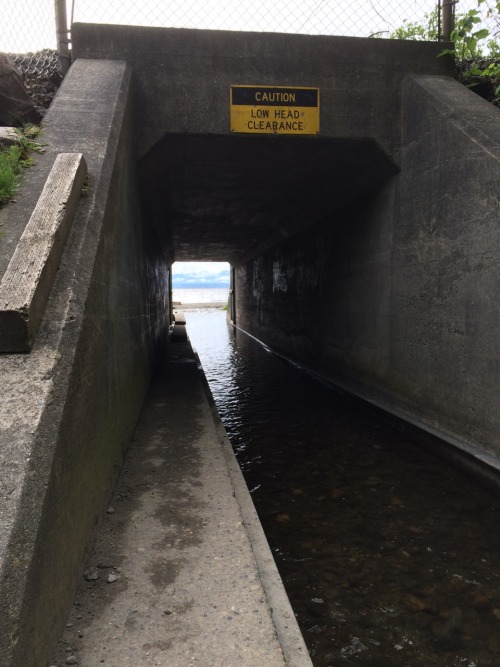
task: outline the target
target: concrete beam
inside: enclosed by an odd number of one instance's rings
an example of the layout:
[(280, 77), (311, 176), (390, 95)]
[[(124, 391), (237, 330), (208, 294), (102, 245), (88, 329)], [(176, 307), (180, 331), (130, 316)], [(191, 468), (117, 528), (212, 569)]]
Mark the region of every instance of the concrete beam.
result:
[(60, 260), (81, 194), (87, 171), (86, 164), (82, 154), (63, 153), (57, 156), (41, 195), (5, 273), (0, 283), (0, 352), (25, 352), (31, 349)]

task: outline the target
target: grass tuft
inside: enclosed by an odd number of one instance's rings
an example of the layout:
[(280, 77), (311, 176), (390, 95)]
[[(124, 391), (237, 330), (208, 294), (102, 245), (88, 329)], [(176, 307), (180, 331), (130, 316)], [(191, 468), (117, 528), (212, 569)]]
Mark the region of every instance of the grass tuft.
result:
[(23, 167), (20, 165), (22, 151), (20, 146), (14, 145), (8, 148), (0, 149), (0, 203), (6, 203), (13, 197), (20, 181), (20, 176)]
[(44, 152), (43, 144), (39, 143), (38, 140), (41, 130), (38, 126), (28, 125), (17, 131), (19, 136), (17, 143), (7, 148), (0, 148), (0, 205), (9, 202), (13, 197), (20, 183), (23, 170), (28, 167), (33, 163), (30, 153), (34, 151), (40, 153)]

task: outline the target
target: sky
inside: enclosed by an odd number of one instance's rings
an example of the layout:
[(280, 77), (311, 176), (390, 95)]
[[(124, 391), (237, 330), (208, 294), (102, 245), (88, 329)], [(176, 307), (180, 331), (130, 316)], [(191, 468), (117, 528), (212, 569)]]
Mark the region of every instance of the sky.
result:
[[(419, 20), (436, 5), (436, 0), (181, 0), (66, 0), (68, 21), (73, 13), (76, 22), (97, 22), (174, 27), (291, 32), (311, 34), (328, 34), (362, 36), (380, 32), (382, 37), (401, 25), (404, 19)], [(0, 51), (20, 52), (42, 48), (54, 48), (56, 44), (54, 24), (54, 0), (0, 0), (1, 12), (0, 35)], [(460, 6), (470, 4), (471, 0), (460, 0)]]
[[(75, 22), (88, 22), (188, 28), (246, 30), (369, 37), (370, 35), (385, 37), (405, 21), (422, 22), (435, 7), (438, 0), (66, 0), (68, 22), (73, 17)], [(15, 53), (57, 47), (54, 23), (54, 0), (0, 0), (0, 51)], [(457, 13), (477, 7), (478, 0), (456, 0)], [(493, 4), (496, 0), (487, 0), (482, 9), (486, 12), (486, 5)]]
[(228, 262), (174, 262), (172, 269), (172, 283), (174, 289), (187, 288), (200, 288), (204, 287), (211, 288), (217, 287), (224, 288), (229, 288), (229, 274), (230, 268)]

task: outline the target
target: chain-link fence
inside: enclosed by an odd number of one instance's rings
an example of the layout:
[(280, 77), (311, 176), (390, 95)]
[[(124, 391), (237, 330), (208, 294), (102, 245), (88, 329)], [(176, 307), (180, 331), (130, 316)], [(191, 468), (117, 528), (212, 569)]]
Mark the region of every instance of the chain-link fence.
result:
[(171, 1), (149, 0), (111, 0), (106, 3), (96, 0), (75, 0), (73, 14), (76, 22), (114, 23), (185, 28), (214, 29), (332, 35), (363, 36), (387, 36), (405, 20), (414, 21), (423, 20), (426, 14), (434, 11), (438, 0), (230, 0), (218, 0), (217, 4), (199, 0)]
[[(23, 75), (27, 87), (36, 97), (38, 106), (46, 106), (46, 100), (61, 77), (57, 47), (66, 48), (67, 35), (60, 19), (69, 26), (73, 22), (103, 23), (166, 27), (296, 33), (315, 35), (336, 35), (370, 37), (392, 37), (395, 33), (402, 37), (427, 38), (431, 34), (437, 39), (442, 32), (440, 5), (456, 8), (457, 17), (474, 8), (480, 8), (483, 25), (488, 28), (491, 36), (498, 35), (499, 25), (492, 19), (497, 0), (484, 0), (478, 6), (478, 0), (218, 0), (216, 4), (204, 0), (2, 0), (0, 51), (9, 53)], [(48, 90), (44, 91), (36, 83), (37, 79), (46, 81)], [(420, 36), (417, 26), (432, 27)]]
[(37, 69), (41, 69), (49, 75), (58, 69), (57, 52), (57, 42), (55, 16), (55, 6), (53, 0), (2, 0), (0, 39), (0, 51), (13, 54), (16, 61), (16, 65), (26, 71), (32, 73)]
[[(460, 14), (478, 6), (478, 0), (218, 0), (217, 4), (200, 0), (79, 0), (2, 0), (2, 26), (0, 32), (0, 51), (27, 54), (26, 60), (37, 61), (33, 53), (44, 50), (43, 65), (49, 67), (46, 50), (56, 50), (58, 42), (54, 5), (65, 5), (68, 21), (121, 24), (168, 27), (257, 31), (371, 37), (388, 37), (405, 24), (426, 24), (432, 15), (437, 15), (437, 6), (450, 4)], [(485, 0), (479, 6), (483, 19), (492, 31), (496, 26), (487, 23), (497, 0)]]
[(57, 36), (54, 0), (2, 0), (0, 39), (0, 51), (9, 54), (11, 59), (22, 75), (25, 87), (40, 112), (48, 107), (62, 80), (59, 57), (57, 49)]

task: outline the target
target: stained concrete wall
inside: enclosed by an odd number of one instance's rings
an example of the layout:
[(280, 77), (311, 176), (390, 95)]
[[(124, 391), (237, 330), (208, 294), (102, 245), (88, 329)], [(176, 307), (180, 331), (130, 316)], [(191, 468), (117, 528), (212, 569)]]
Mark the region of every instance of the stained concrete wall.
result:
[(452, 58), (437, 58), (444, 44), (425, 42), (267, 33), (151, 28), (76, 23), (72, 28), (73, 58), (121, 59), (128, 62), (136, 75), (137, 85), (136, 105), (140, 109), (141, 125), (137, 128), (141, 155), (145, 155), (166, 134), (193, 134), (219, 135), (230, 134), (229, 107), (229, 88), (231, 84), (308, 86), (321, 88), (321, 135), (326, 137), (375, 139), (387, 154), (397, 161), (400, 147), (401, 85), (408, 73), (451, 74), (453, 70)]
[(354, 392), (420, 426), (494, 466), (500, 467), (500, 437), (499, 329), (500, 259), (500, 112), (449, 77), (408, 77), (404, 89), (401, 173), (388, 180), (384, 186), (316, 226), (235, 271), (237, 323), (275, 349)]
[(130, 68), (123, 62), (83, 61), (73, 66), (45, 120), (43, 138), (47, 151), (27, 173), (17, 204), (5, 207), (0, 214), (5, 235), (2, 241), (2, 267), (6, 264), (58, 152), (83, 152), (89, 168), (88, 194), (81, 200), (35, 344), (30, 355), (0, 355), (0, 430), (0, 666), (44, 666), (50, 646), (59, 638), (95, 525), (106, 506), (148, 386), (154, 362), (154, 352), (165, 334), (167, 268), (152, 234), (141, 222), (138, 202), (131, 101), (132, 87)]
[[(452, 58), (438, 57), (443, 44), (390, 40), (281, 34), (189, 30), (77, 24), (71, 29), (74, 58), (126, 59), (135, 74), (137, 85), (135, 103), (141, 122), (136, 129), (140, 158), (141, 192), (145, 216), (153, 221), (166, 250), (174, 247), (176, 260), (225, 260), (237, 265), (317, 220), (349, 199), (357, 198), (398, 167), (400, 157), (402, 85), (407, 74), (451, 74), (453, 67)], [(230, 85), (317, 86), (320, 90), (320, 131), (318, 136), (257, 136), (230, 132)]]

